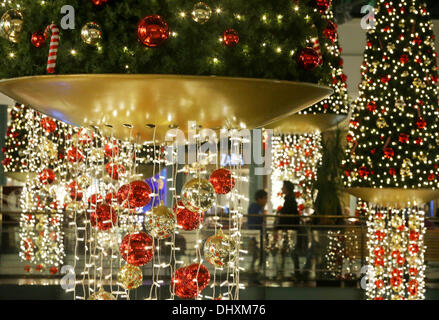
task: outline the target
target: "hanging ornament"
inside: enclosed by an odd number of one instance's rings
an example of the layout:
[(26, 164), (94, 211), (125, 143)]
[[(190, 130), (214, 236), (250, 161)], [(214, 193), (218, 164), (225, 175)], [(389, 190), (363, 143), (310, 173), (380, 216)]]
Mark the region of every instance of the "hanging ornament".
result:
[(47, 66), (46, 71), (49, 73), (54, 73), (55, 71), (59, 41), (59, 31), (58, 27), (54, 24), (53, 23), (49, 25), (45, 29), (44, 33), (44, 37), (47, 38), (49, 31), (51, 35), (49, 47), (49, 52)]
[(38, 32), (34, 32), (31, 37), (31, 42), (36, 48), (40, 48), (45, 42), (46, 39), (43, 32), (41, 31), (36, 31)]
[(84, 160), (84, 156), (83, 151), (76, 147), (71, 147), (67, 152), (67, 158), (69, 162), (74, 163), (79, 163), (83, 161)]
[(40, 123), (44, 130), (49, 133), (53, 133), (57, 128), (56, 122), (52, 119), (49, 117), (43, 117), (40, 121)]
[(426, 121), (421, 117), (419, 118), (418, 119), (416, 123), (417, 128), (418, 126), (418, 129), (425, 129), (427, 125)]
[(70, 196), (73, 201), (81, 201), (82, 197), (83, 197), (83, 193), (81, 189), (76, 182), (77, 181), (72, 181), (71, 183), (67, 185), (67, 187)]
[(177, 269), (171, 279), (171, 285), (175, 292), (175, 295), (182, 299), (192, 299), (196, 297), (196, 291), (194, 291), (188, 288), (185, 284), (185, 275), (186, 267), (182, 267), (182, 268)]
[(394, 152), (393, 148), (390, 147), (386, 147), (385, 149), (384, 147), (384, 151), (383, 149), (385, 157), (391, 159), (394, 157)]
[(395, 106), (398, 110), (403, 111), (404, 111), (406, 104), (404, 100), (405, 99), (397, 99), (395, 103)]
[(0, 19), (0, 36), (14, 43), (18, 43), (20, 35), (22, 31), (23, 17), (21, 12), (17, 10), (12, 9), (5, 12)]
[(215, 191), (211, 183), (205, 179), (201, 178), (193, 178), (191, 181), (186, 182), (182, 189), (181, 194), (181, 199), (185, 207), (191, 211), (202, 212), (209, 210), (213, 206), (215, 199)]
[(413, 80), (413, 84), (416, 88), (420, 88), (425, 86), (425, 85), (421, 79), (420, 78), (416, 78)]
[(88, 22), (82, 27), (81, 32), (81, 38), (83, 42), (89, 45), (96, 45), (101, 41), (102, 37), (102, 30), (100, 25), (94, 22)]
[(117, 221), (117, 214), (115, 209), (110, 206), (106, 204), (102, 204), (97, 206), (95, 210), (90, 213), (90, 222), (92, 226), (99, 230), (103, 231), (111, 229), (115, 225)]
[(315, 0), (315, 5), (320, 12), (321, 13), (322, 13), (326, 12), (329, 8), (331, 4), (331, 0)]
[(91, 1), (94, 5), (99, 6), (104, 4), (109, 0), (91, 0)]
[(237, 31), (231, 28), (228, 29), (223, 32), (223, 43), (228, 47), (232, 47), (236, 46), (239, 42), (240, 39)]
[(104, 291), (102, 287), (101, 287), (99, 291), (94, 293), (93, 294), (89, 296), (88, 300), (116, 300), (116, 299), (111, 293)]
[(319, 65), (320, 59), (318, 54), (314, 49), (310, 47), (306, 47), (300, 51), (300, 53), (298, 56), (297, 61), (300, 67), (306, 70), (310, 71), (314, 69)]
[(125, 168), (124, 166), (120, 164), (116, 164), (112, 162), (110, 162), (106, 164), (105, 169), (106, 171), (110, 176), (113, 180), (118, 180), (120, 175), (125, 173)]
[(222, 267), (235, 259), (236, 244), (234, 240), (231, 240), (229, 236), (225, 235), (220, 228), (217, 233), (206, 240), (204, 247), (204, 255), (206, 260), (211, 264), (218, 267)]
[(159, 239), (163, 239), (167, 238), (174, 233), (175, 228), (176, 224), (176, 220), (175, 216), (172, 211), (168, 208), (161, 201), (160, 205), (152, 209), (152, 212), (147, 213), (145, 216), (145, 231), (153, 237)]
[(220, 168), (218, 169), (213, 171), (209, 177), (209, 181), (213, 186), (217, 194), (226, 194), (228, 193), (234, 188), (235, 184), (235, 180), (232, 176), (231, 171), (225, 168)]
[(81, 174), (76, 180), (78, 184), (78, 186), (82, 189), (86, 189), (91, 185), (92, 181), (90, 177), (86, 174)]
[[(122, 200), (127, 199), (129, 203), (129, 207), (134, 208), (143, 207), (147, 205), (151, 200), (151, 190), (149, 186), (146, 182), (139, 180), (131, 182), (128, 186), (128, 192), (126, 195), (125, 192), (127, 191), (126, 186), (122, 191), (120, 198)], [(118, 200), (120, 204), (119, 197), (119, 191), (118, 194)]]
[(124, 289), (129, 290), (135, 289), (141, 286), (143, 279), (143, 275), (141, 270), (138, 266), (134, 266), (129, 264), (127, 264), (122, 267), (118, 273), (118, 281), (122, 286)]
[(158, 15), (150, 15), (145, 17), (139, 22), (137, 30), (137, 34), (140, 41), (145, 45), (149, 47), (160, 47), (168, 39), (169, 35), (169, 31), (168, 26), (164, 19)]
[(193, 21), (197, 22), (198, 23), (203, 24), (205, 23), (210, 19), (212, 12), (211, 8), (205, 3), (203, 2), (199, 2), (194, 5), (194, 6), (191, 13)]
[(123, 238), (120, 247), (120, 252), (123, 259), (128, 263), (135, 266), (141, 266), (147, 264), (152, 258), (154, 254), (154, 249), (153, 240), (150, 236), (143, 232), (137, 232), (139, 233), (128, 234)]
[(378, 128), (382, 129), (383, 128), (388, 126), (386, 121), (385, 118), (381, 117), (380, 116), (377, 120), (376, 124)]
[(330, 20), (328, 20), (326, 28), (323, 31), (323, 36), (328, 39), (333, 43), (334, 43), (337, 37), (337, 25), (333, 22)]
[(104, 149), (105, 153), (105, 157), (106, 156), (110, 158), (117, 157), (120, 153), (120, 147), (117, 141), (118, 140), (113, 140), (106, 143)]
[(55, 179), (55, 174), (53, 170), (49, 168), (45, 168), (39, 175), (39, 178), (40, 182), (44, 185), (53, 183)]
[(188, 288), (194, 291), (202, 292), (206, 288), (209, 283), (210, 279), (210, 273), (208, 269), (202, 264), (195, 263), (186, 267), (184, 276), (185, 278), (185, 283)]
[(173, 209), (177, 219), (177, 225), (181, 227), (185, 231), (194, 230), (199, 228), (203, 220), (204, 216), (204, 212), (198, 212), (189, 210), (185, 208), (183, 202), (180, 200), (175, 204)]

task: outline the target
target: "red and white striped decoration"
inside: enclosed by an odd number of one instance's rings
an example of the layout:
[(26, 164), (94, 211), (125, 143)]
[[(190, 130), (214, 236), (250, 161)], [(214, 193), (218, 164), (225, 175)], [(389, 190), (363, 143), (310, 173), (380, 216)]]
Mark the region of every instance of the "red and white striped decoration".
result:
[(49, 24), (46, 28), (44, 32), (44, 35), (46, 39), (50, 30), (51, 34), (50, 45), (49, 52), (47, 66), (47, 72), (50, 73), (54, 73), (55, 71), (57, 55), (58, 48), (59, 42), (59, 31), (58, 27), (54, 24)]
[(319, 57), (319, 64), (323, 64), (323, 59), (322, 54), (318, 37), (315, 37), (311, 39), (313, 49), (318, 53)]

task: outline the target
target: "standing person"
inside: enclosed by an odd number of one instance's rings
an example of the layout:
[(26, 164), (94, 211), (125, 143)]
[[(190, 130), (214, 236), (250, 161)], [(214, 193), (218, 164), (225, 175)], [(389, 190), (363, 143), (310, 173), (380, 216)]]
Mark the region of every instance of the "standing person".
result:
[(286, 256), (288, 248), (285, 248), (288, 241), (288, 231), (292, 230), (296, 231), (297, 237), (296, 243), (292, 252), (292, 256), (294, 264), (295, 276), (296, 280), (300, 277), (299, 254), (299, 250), (301, 250), (303, 245), (303, 235), (300, 234), (301, 230), (300, 226), (300, 219), (298, 216), (298, 212), (293, 183), (289, 181), (283, 181), (282, 193), (284, 194), (284, 204), (282, 208), (278, 213), (282, 215), (291, 215), (291, 217), (284, 216), (277, 219), (276, 226), (276, 230), (282, 230), (278, 233), (278, 237), (282, 233), (283, 240), (282, 257), (280, 269), (278, 273), (278, 279), (282, 280), (283, 278)]
[(268, 193), (264, 190), (258, 190), (255, 194), (255, 202), (251, 203), (249, 207), (247, 213), (252, 216), (248, 216), (248, 229), (253, 230), (260, 230), (260, 240), (259, 251), (256, 244), (256, 238), (252, 238), (253, 250), (253, 255), (251, 267), (251, 272), (255, 272), (255, 263), (259, 254), (259, 267), (263, 266), (262, 265), (263, 247), (262, 248), (263, 240), (264, 210), (268, 200)]

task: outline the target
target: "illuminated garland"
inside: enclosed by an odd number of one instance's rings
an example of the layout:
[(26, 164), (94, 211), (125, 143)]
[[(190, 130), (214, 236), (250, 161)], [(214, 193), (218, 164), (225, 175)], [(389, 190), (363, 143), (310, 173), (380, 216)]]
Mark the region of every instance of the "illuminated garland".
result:
[(273, 136), (272, 151), (273, 156), (271, 181), (272, 185), (272, 204), (274, 210), (279, 210), (283, 203), (282, 184), (284, 180), (292, 181), (295, 185), (295, 189), (296, 201), (298, 205), (299, 214), (308, 215), (314, 213), (312, 187), (316, 178), (317, 170), (322, 158), (321, 151), (321, 135), (319, 132), (310, 134)]

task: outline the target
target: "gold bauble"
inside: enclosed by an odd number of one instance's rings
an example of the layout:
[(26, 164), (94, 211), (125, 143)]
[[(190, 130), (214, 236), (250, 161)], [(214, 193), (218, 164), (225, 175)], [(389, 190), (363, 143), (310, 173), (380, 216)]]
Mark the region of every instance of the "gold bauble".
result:
[(391, 220), (391, 224), (393, 228), (397, 229), (398, 228), (402, 225), (403, 225), (403, 221), (401, 217), (399, 216), (393, 216)]
[(420, 223), (419, 218), (418, 220), (416, 216), (410, 216), (408, 221), (409, 229), (414, 230), (419, 230), (420, 228)]
[(116, 299), (112, 294), (105, 291), (101, 288), (98, 292), (96, 292), (89, 296), (88, 300), (116, 300)]
[(394, 43), (390, 43), (387, 45), (387, 49), (390, 51), (395, 49), (395, 44)]
[(82, 27), (81, 32), (81, 38), (86, 44), (93, 45), (97, 45), (101, 39), (102, 37), (102, 30), (99, 24), (98, 24), (94, 22), (88, 22)]
[(192, 211), (199, 212), (203, 212), (208, 210), (214, 205), (215, 197), (215, 192), (213, 187), (211, 183), (207, 180), (203, 178), (194, 178), (186, 183), (183, 187), (181, 193), (181, 199), (183, 203), (186, 208)]
[(82, 174), (76, 179), (77, 183), (81, 189), (85, 190), (86, 189), (90, 186), (92, 182), (91, 177), (85, 174)]
[(174, 232), (176, 225), (176, 219), (175, 215), (172, 210), (166, 207), (162, 202), (159, 206), (153, 208), (152, 212), (150, 212), (145, 215), (145, 228), (148, 233), (153, 237), (159, 239), (164, 239), (170, 236)]
[(206, 240), (204, 247), (204, 255), (206, 260), (211, 264), (218, 267), (222, 267), (230, 262), (234, 260), (235, 256), (236, 246), (236, 242), (229, 237), (229, 236), (224, 234), (220, 228), (217, 233)]
[(405, 77), (409, 76), (409, 72), (406, 70), (402, 72), (401, 77)]
[(395, 106), (398, 110), (403, 111), (404, 111), (406, 104), (404, 100), (402, 99), (397, 99), (395, 102)]
[(118, 273), (118, 281), (125, 289), (130, 290), (138, 288), (142, 283), (143, 279), (143, 275), (141, 270), (138, 266), (134, 266), (129, 264), (127, 264), (122, 267)]
[(93, 148), (90, 152), (89, 158), (90, 162), (102, 162), (104, 159), (104, 149), (100, 148)]
[(0, 19), (0, 36), (14, 43), (18, 43), (21, 32), (22, 31), (23, 17), (20, 11), (12, 9), (5, 12)]
[(413, 81), (413, 85), (417, 88), (419, 88), (424, 87), (424, 84), (422, 80), (418, 78), (415, 78)]
[(194, 5), (194, 6), (191, 13), (193, 21), (197, 22), (202, 24), (206, 22), (210, 19), (212, 12), (211, 8), (205, 3), (203, 2), (199, 2)]
[(38, 222), (35, 227), (36, 231), (39, 232), (44, 231), (45, 227), (45, 226), (44, 222)]
[(376, 125), (377, 123), (377, 127), (381, 129), (388, 126), (386, 121), (383, 117), (379, 117), (377, 120)]
[(39, 146), (41, 153), (42, 157), (49, 160), (56, 160), (58, 157), (58, 151), (56, 146), (51, 140), (46, 137), (42, 137), (41, 142)]

